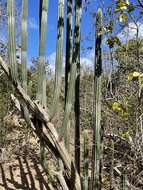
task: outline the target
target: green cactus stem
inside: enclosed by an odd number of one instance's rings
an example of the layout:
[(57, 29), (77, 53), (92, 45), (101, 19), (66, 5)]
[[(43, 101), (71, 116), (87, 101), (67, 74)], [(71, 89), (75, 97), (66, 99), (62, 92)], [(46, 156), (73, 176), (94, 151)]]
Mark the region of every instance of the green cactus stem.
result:
[(100, 9), (99, 8), (96, 17), (96, 35), (95, 54), (95, 61), (94, 80), (94, 115), (93, 122), (94, 120), (93, 129), (93, 188), (94, 190), (98, 190), (101, 189), (100, 177), (101, 177), (100, 171), (101, 149), (101, 98), (102, 80), (102, 52), (101, 48), (102, 42), (102, 31), (101, 33), (102, 25), (102, 10)]
[(10, 66), (11, 76), (12, 74), (12, 78), (15, 82), (17, 79), (17, 67), (16, 54), (16, 50), (15, 33), (15, 0), (10, 0), (8, 1), (7, 2), (8, 18), (8, 58)]
[(24, 0), (23, 2), (22, 0), (22, 23), (21, 38), (21, 55), (22, 71), (22, 81), (23, 87), (25, 90), (26, 92), (27, 90), (27, 56), (26, 51), (27, 53), (27, 24), (28, 8), (28, 0)]
[(63, 43), (64, 27), (64, 0), (59, 0), (58, 3), (58, 18), (57, 39), (56, 56), (55, 77), (54, 92), (52, 104), (50, 114), (50, 118), (53, 118), (54, 116), (57, 112), (59, 103), (59, 99), (61, 87), (62, 68), (63, 56)]

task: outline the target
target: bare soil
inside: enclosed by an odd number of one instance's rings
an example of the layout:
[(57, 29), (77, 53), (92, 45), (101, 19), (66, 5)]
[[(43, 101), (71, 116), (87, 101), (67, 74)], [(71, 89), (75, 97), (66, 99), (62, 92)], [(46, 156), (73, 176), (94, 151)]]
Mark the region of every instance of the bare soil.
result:
[(42, 165), (39, 160), (38, 155), (35, 153), (33, 152), (27, 156), (26, 154), (22, 155), (14, 155), (13, 159), (11, 161), (3, 163), (0, 164), (0, 190), (44, 190), (48, 189), (48, 187), (46, 175), (43, 169)]

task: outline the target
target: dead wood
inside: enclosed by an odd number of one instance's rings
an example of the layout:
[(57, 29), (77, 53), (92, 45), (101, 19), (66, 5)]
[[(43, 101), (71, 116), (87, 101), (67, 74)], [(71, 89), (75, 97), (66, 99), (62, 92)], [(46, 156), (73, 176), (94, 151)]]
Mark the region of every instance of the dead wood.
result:
[[(49, 116), (47, 112), (41, 105), (36, 103), (37, 102), (33, 102), (22, 87), (19, 81), (17, 80), (13, 80), (11, 76), (11, 74), (8, 67), (4, 62), (0, 56), (0, 64), (5, 73), (10, 81), (11, 81), (21, 99), (25, 104), (26, 105), (28, 110), (34, 119), (41, 121), (45, 127), (47, 131), (47, 134), (43, 133), (43, 139), (45, 142), (46, 148), (50, 149), (55, 156), (55, 157), (59, 157), (63, 162), (66, 172), (67, 178), (70, 179), (71, 177), (71, 172), (73, 173), (71, 170), (71, 165), (74, 164), (66, 149), (65, 148), (63, 141), (62, 142), (54, 126), (49, 120)], [(80, 190), (81, 188), (81, 184), (79, 175), (77, 172), (75, 167), (73, 168), (75, 168), (74, 172), (75, 178), (75, 188), (76, 190)], [(36, 128), (35, 123), (32, 122), (29, 118), (30, 117), (25, 116), (25, 120), (28, 120), (25, 122), (29, 123), (29, 125), (36, 133)], [(49, 134), (49, 138), (48, 136)]]

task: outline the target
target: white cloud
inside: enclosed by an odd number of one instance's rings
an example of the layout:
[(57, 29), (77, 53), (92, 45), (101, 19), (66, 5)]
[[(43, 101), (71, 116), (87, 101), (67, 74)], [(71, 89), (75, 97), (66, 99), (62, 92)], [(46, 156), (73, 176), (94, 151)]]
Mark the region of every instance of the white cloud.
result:
[[(56, 58), (56, 52), (54, 52), (50, 54), (47, 58), (49, 63), (49, 67), (54, 74), (55, 70)], [(63, 60), (62, 69), (64, 73), (65, 63), (65, 56), (63, 56)]]
[(80, 59), (81, 65), (81, 71), (84, 75), (84, 72), (88, 72), (86, 71), (90, 72), (93, 71), (94, 59), (94, 50), (92, 50), (92, 51), (88, 53), (85, 57), (81, 57)]
[(56, 72), (55, 71), (55, 64), (56, 56), (56, 52), (54, 52), (50, 54), (47, 59), (48, 59), (49, 65), (50, 70), (51, 68), (52, 73)]
[(129, 25), (125, 27), (118, 35), (118, 36), (122, 42), (125, 42), (126, 40), (135, 39), (136, 37), (137, 31), (137, 27), (138, 25), (139, 33), (139, 38), (143, 38), (143, 23), (139, 22), (137, 22), (137, 26), (136, 27), (135, 23), (131, 22), (128, 24)]
[[(92, 52), (88, 52), (90, 53), (84, 57), (82, 57), (80, 58), (81, 68), (81, 74), (84, 74), (82, 73), (89, 71), (87, 72), (91, 72), (93, 70), (94, 58), (94, 51), (90, 51)], [(56, 52), (54, 52), (50, 54), (47, 58), (49, 63), (49, 67), (54, 75), (55, 71), (55, 66), (56, 56)], [(62, 70), (64, 74), (65, 64), (65, 56), (63, 56), (63, 66)]]
[(38, 25), (35, 19), (34, 18), (30, 18), (28, 21), (28, 26), (30, 29), (37, 30), (38, 29)]

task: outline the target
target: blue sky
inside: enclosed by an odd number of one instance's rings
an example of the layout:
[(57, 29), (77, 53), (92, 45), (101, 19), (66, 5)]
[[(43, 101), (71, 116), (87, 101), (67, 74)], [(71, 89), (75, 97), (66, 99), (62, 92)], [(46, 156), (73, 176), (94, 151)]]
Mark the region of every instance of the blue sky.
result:
[[(35, 1), (36, 0), (29, 0), (28, 9), (28, 59), (30, 62), (31, 58), (36, 57), (38, 56), (39, 36), (39, 0)], [(55, 61), (54, 57), (55, 57), (56, 46), (57, 32), (57, 8), (58, 0), (49, 0), (48, 15), (47, 31), (46, 40), (46, 57), (50, 57), (49, 58), (51, 61), (50, 65), (51, 64), (53, 65)], [(82, 15), (82, 19), (81, 30), (82, 36), (84, 36), (88, 35), (91, 30), (92, 32), (94, 28), (93, 26), (91, 12), (92, 10), (97, 8), (97, 3), (94, 3), (98, 1), (95, 1), (93, 0), (87, 12), (83, 11)], [(84, 40), (84, 41), (81, 42), (81, 46), (89, 46), (90, 42)], [(65, 42), (64, 44), (64, 48), (63, 53), (65, 52)], [(65, 16), (66, 14), (66, 3), (65, 5)], [(67, 31), (64, 31), (64, 40), (65, 38), (65, 32)], [(65, 18), (65, 25), (66, 23), (66, 16)], [(93, 40), (92, 44), (94, 42)], [(84, 56), (83, 53), (82, 56)]]
[[(34, 0), (29, 0), (28, 15), (29, 24), (28, 27), (28, 55), (31, 57), (38, 56), (39, 37), (39, 31), (38, 27), (39, 23), (39, 2)], [(48, 55), (55, 51), (56, 43), (55, 44), (57, 24), (56, 22), (57, 18), (57, 0), (53, 0), (55, 1), (49, 1), (49, 4), (48, 13), (49, 11), (48, 18), (47, 33), (46, 38), (47, 36), (46, 43), (46, 55)]]
[[(29, 14), (28, 15), (28, 57), (29, 61), (32, 57), (36, 57), (38, 56), (39, 36), (39, 31), (38, 27), (39, 21), (39, 0), (35, 1), (36, 0), (29, 0), (29, 6), (28, 10)], [(52, 65), (53, 65), (55, 61), (54, 57), (55, 57), (56, 46), (57, 32), (57, 10), (58, 0), (49, 0), (48, 15), (47, 33), (46, 38), (46, 55), (50, 60)], [(87, 11), (83, 10), (82, 14), (81, 33), (82, 38), (86, 36), (91, 32), (93, 37), (94, 37), (95, 29), (93, 19), (91, 13), (92, 12), (96, 10), (99, 5), (98, 4), (99, 1), (95, 0), (92, 0), (90, 5), (89, 6)], [(91, 41), (83, 40), (85, 41), (81, 41), (81, 47), (87, 47), (95, 44), (94, 39), (91, 43)], [(81, 57), (86, 58), (87, 56), (87, 51), (82, 52), (81, 50)], [(64, 42), (64, 46), (63, 53), (65, 53), (65, 40)], [(65, 16), (66, 14), (66, 3), (65, 5)], [(66, 23), (66, 17), (64, 17), (65, 19), (65, 25)], [(64, 33), (64, 40), (65, 38), (65, 34), (66, 30)], [(83, 1), (83, 6), (84, 4), (84, 0)]]
[[(28, 0), (28, 46), (27, 57), (28, 63), (30, 63), (32, 58), (37, 57), (38, 57), (39, 41), (39, 0)], [(46, 52), (45, 56), (48, 58), (49, 57), (53, 60), (51, 64), (55, 64), (55, 60), (54, 60), (56, 49), (57, 29), (57, 10), (58, 0), (49, 0), (48, 13), (47, 33), (46, 36)], [(91, 30), (94, 34), (95, 33), (93, 25), (93, 20), (91, 15), (91, 11), (97, 9), (97, 0), (93, 0), (89, 7), (88, 11), (87, 12), (83, 11), (82, 14), (82, 19), (81, 30), (82, 36), (87, 36)], [(17, 46), (19, 43), (20, 45), (20, 32), (21, 26), (20, 22), (21, 18), (21, 14), (18, 17), (18, 22), (16, 22), (16, 30), (18, 34)], [(7, 42), (7, 29), (5, 24), (5, 27), (1, 27), (0, 39), (2, 39)], [(16, 4), (16, 6), (19, 10), (18, 9), (19, 15), (21, 12), (21, 8), (22, 0), (15, 0)], [(92, 42), (89, 42), (85, 40), (81, 42), (81, 46), (90, 46), (88, 45)], [(66, 3), (65, 5), (65, 25), (66, 23)], [(64, 46), (63, 53), (65, 53), (65, 40), (64, 42)], [(6, 2), (6, 0), (2, 0), (0, 3)], [(64, 29), (64, 40), (65, 38), (65, 34), (66, 34)], [(83, 53), (82, 56), (86, 56)], [(94, 41), (91, 43), (94, 44)], [(64, 56), (63, 59), (64, 61)]]
[[(28, 54), (28, 62), (30, 62), (31, 58), (36, 57), (38, 57), (39, 35), (39, 0), (29, 0), (28, 3)], [(49, 58), (52, 62), (50, 64), (54, 65), (55, 59), (56, 44), (57, 34), (57, 10), (58, 0), (49, 0), (48, 15), (47, 33), (46, 38), (46, 54), (45, 56)], [(91, 36), (94, 37), (95, 31), (95, 24), (93, 19), (91, 15), (91, 12), (96, 11), (98, 7), (102, 5), (100, 0), (91, 0), (91, 3), (86, 12), (84, 10), (82, 13), (81, 34), (82, 39), (86, 36), (91, 32)], [(89, 63), (88, 59), (92, 60), (93, 62), (93, 57), (92, 53), (93, 51), (94, 54), (94, 49), (92, 52), (84, 51), (81, 51), (81, 55), (82, 59), (83, 59)], [(86, 40), (82, 41), (81, 42), (81, 47), (87, 47), (95, 44), (94, 40), (90, 41)], [(116, 1), (114, 0), (104, 0), (104, 4), (103, 5), (104, 9), (111, 4), (112, 6), (112, 1)], [(23, 0), (16, 0), (17, 5), (21, 10), (21, 1)], [(16, 28), (20, 28), (19, 24)], [(66, 14), (66, 9), (65, 10), (65, 16)], [(65, 8), (66, 8), (66, 4), (65, 3)], [(64, 42), (64, 47), (65, 47), (65, 43)], [(64, 51), (65, 53), (65, 48), (64, 49), (63, 53)], [(65, 34), (64, 32), (64, 36), (65, 38)], [(84, 0), (83, 0), (83, 2), (84, 4)]]

